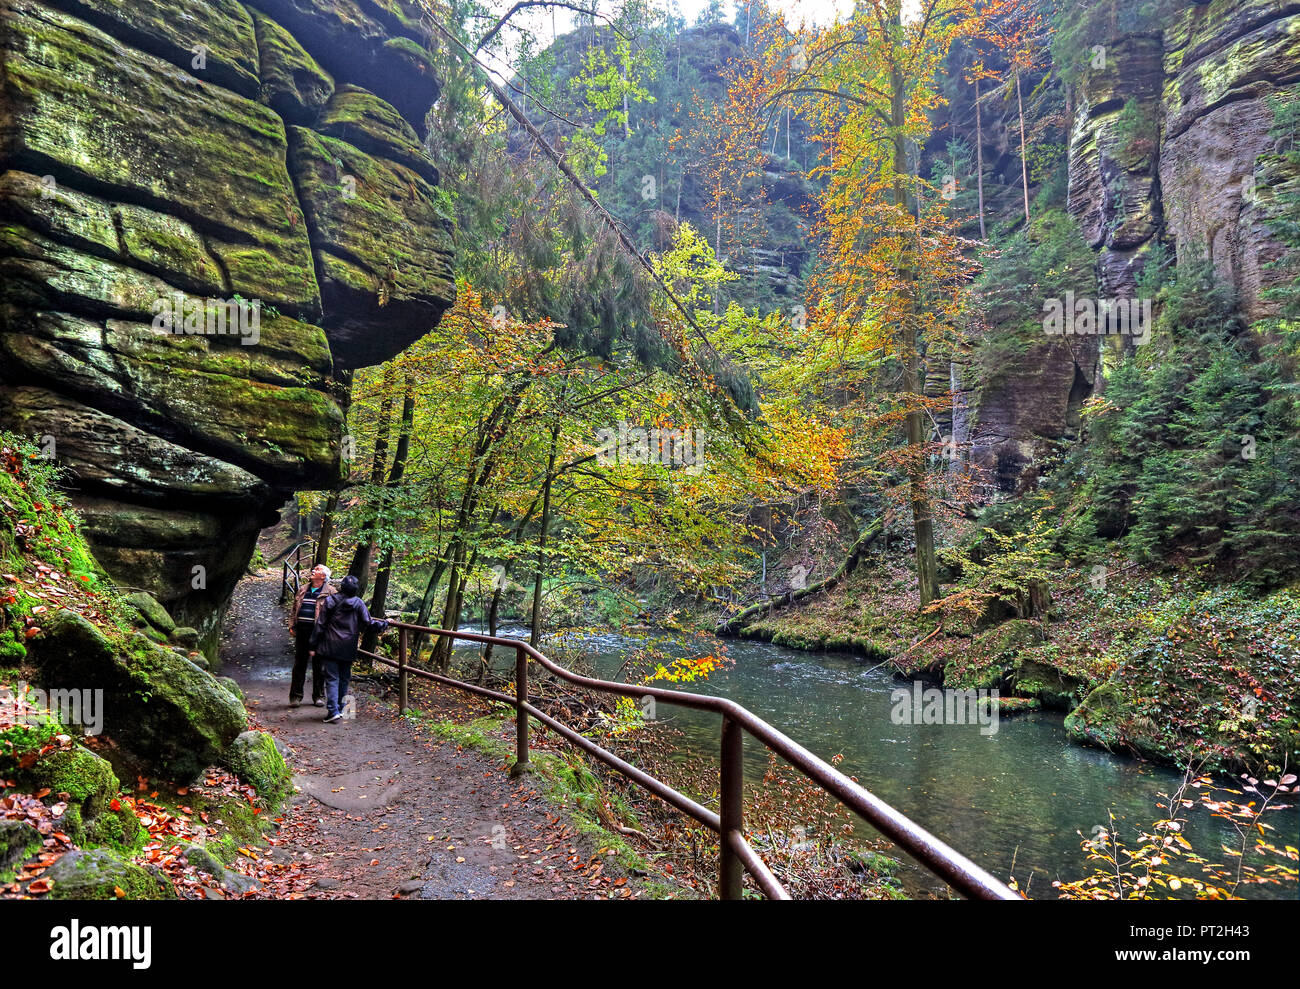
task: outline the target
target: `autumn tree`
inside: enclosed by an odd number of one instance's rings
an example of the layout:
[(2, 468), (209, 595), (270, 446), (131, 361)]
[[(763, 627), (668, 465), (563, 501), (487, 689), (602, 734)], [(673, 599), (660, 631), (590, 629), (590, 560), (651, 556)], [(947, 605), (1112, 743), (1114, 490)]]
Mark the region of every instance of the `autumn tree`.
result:
[(923, 607), (938, 595), (934, 526), (927, 476), (928, 409), (923, 390), (923, 346), (950, 330), (961, 305), (960, 288), (967, 266), (940, 210), (921, 206), (918, 144), (928, 134), (930, 112), (942, 102), (933, 80), (954, 41), (973, 30), (978, 18), (967, 0), (927, 0), (915, 6), (896, 0), (859, 2), (850, 20), (818, 32), (801, 31), (785, 43), (773, 42), (754, 71), (740, 78), (732, 94), (738, 118), (757, 112), (775, 113), (786, 101), (815, 123), (815, 139), (824, 146), (827, 163), (816, 171), (825, 183), (821, 197), (820, 264), (810, 289), (810, 316), (829, 342), (844, 347), (867, 342), (867, 349), (886, 353), (899, 370), (906, 446), (898, 456), (912, 517), (919, 599)]

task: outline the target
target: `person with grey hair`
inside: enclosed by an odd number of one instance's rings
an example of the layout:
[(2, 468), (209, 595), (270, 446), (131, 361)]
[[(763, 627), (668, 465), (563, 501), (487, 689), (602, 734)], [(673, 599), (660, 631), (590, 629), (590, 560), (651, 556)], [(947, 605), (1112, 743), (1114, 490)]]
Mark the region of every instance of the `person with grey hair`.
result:
[(313, 705), (321, 706), (325, 705), (325, 687), (321, 659), (313, 654), (310, 642), (320, 608), (327, 597), (337, 591), (329, 582), (332, 572), (325, 565), (316, 565), (310, 573), (309, 580), (300, 587), (294, 599), (290, 620), (290, 631), (295, 640), (295, 655), (290, 688), (289, 707), (298, 707), (302, 702), (307, 666), (310, 658), (312, 669)]

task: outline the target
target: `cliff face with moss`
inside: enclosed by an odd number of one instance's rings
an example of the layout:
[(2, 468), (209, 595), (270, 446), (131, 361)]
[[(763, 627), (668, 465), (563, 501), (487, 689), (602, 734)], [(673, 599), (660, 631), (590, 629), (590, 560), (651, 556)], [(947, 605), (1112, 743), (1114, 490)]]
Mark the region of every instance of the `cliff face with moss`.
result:
[[(436, 169), (422, 148), (424, 115), (437, 96), (417, 4), (404, 0), (171, 0), (45, 0), (3, 0), (0, 20), (0, 425), (33, 439), (64, 468), (94, 554), (117, 584), (155, 594), (179, 622), (208, 634), (251, 554), (257, 533), (291, 491), (329, 485), (339, 470), (343, 425), (338, 380), (348, 370), (386, 360), (430, 329), (454, 298), (448, 222), (439, 204)], [(239, 304), (256, 329), (237, 336), (184, 332), (183, 321), (159, 322), (162, 301), (174, 306), (177, 297)]]
[[(1082, 4), (1071, 21), (1059, 26), (1049, 71), (1023, 80), (1030, 142), (1060, 155), (1060, 169), (1043, 168), (1031, 191), (1035, 214), (1053, 204), (1062, 205), (1094, 252), (1097, 299), (1131, 299), (1140, 295), (1139, 280), (1154, 250), (1182, 267), (1208, 255), (1222, 281), (1235, 289), (1240, 313), (1248, 323), (1275, 314), (1277, 304), (1264, 294), (1287, 276), (1269, 266), (1283, 251), (1268, 223), (1279, 213), (1279, 196), (1300, 181), (1278, 153), (1269, 99), (1300, 82), (1300, 4), (1286, 0), (1215, 0), (1211, 4), (1166, 0), (1147, 4)], [(1080, 405), (1105, 380), (1100, 367), (1109, 350), (1095, 336), (1049, 340), (1040, 334), (1032, 346), (1001, 361), (995, 382), (981, 381), (966, 359), (933, 363), (931, 391), (957, 389), (954, 438), (1007, 489), (1055, 442), (1073, 435)], [(1023, 221), (1015, 91), (985, 103), (984, 150), (991, 227)], [(953, 94), (952, 127), (944, 132), (974, 144), (973, 108), (965, 91)], [(1064, 180), (1055, 199), (1050, 184)]]

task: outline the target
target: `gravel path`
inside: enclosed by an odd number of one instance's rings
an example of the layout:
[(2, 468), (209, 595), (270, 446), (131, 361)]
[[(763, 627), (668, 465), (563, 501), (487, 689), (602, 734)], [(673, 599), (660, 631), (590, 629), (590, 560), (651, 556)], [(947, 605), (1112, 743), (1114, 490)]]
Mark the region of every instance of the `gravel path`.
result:
[(233, 676), (245, 692), (250, 715), (260, 728), (270, 732), (286, 751), (299, 791), (285, 811), (285, 822), (313, 827), (285, 827), (274, 858), (293, 862), (314, 877), (313, 895), (376, 898), (400, 897), (438, 899), (640, 898), (635, 878), (611, 887), (605, 866), (612, 866), (585, 837), (577, 836), (565, 812), (545, 800), (528, 779), (512, 780), (503, 767), (485, 755), (442, 739), (422, 737), (417, 727), (375, 697), (375, 684), (357, 684), (355, 719), (324, 725), (324, 709), (310, 705), (288, 708), (292, 646), (278, 601), (279, 574), (269, 572), (245, 579), (236, 590), (221, 643), (222, 673)]

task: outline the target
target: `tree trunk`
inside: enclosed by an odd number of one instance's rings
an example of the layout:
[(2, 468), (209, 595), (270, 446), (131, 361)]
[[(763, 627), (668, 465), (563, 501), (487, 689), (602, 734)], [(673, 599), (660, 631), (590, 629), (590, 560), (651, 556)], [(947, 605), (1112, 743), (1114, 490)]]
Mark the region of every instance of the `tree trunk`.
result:
[[(391, 428), (392, 398), (391, 388), (393, 373), (391, 365), (385, 368), (383, 386), (385, 391), (377, 423), (370, 482), (373, 488), (377, 488), (384, 481), (384, 473), (387, 468), (387, 454)], [(359, 595), (364, 593), (368, 584), (370, 566), (374, 550), (374, 536), (376, 527), (373, 518), (362, 530), (348, 573), (359, 580)]]
[[(414, 404), (414, 383), (408, 374), (405, 387), (399, 437), (394, 457), (394, 462), (387, 481), (387, 487), (391, 493), (401, 484), (408, 455), (413, 426)], [(382, 619), (385, 612), (394, 554), (392, 545), (386, 547), (377, 573), (370, 605), (371, 614)], [(368, 630), (363, 638), (362, 647), (370, 651), (374, 650), (378, 634)]]
[(551, 445), (543, 488), (542, 509), (539, 527), (537, 563), (535, 570), (530, 644), (536, 648), (540, 648), (543, 583), (545, 564), (544, 554), (547, 540), (551, 510), (551, 492), (558, 446), (559, 426), (552, 427)]
[[(478, 494), (493, 474), (496, 464), (496, 443), (506, 435), (525, 392), (534, 379), (528, 378), (516, 382), (509, 393), (500, 400), (481, 426), (479, 437), (469, 459), (466, 470), (465, 488), (450, 541), (433, 572), (424, 594), (416, 624), (427, 626), (437, 588), (443, 574), (454, 558), (463, 553), (463, 536), (478, 504)], [(416, 632), (411, 654), (418, 657), (425, 633)], [(454, 585), (449, 581), (448, 594), (454, 590)]]
[(981, 241), (987, 240), (985, 220), (983, 174), (982, 139), (982, 116), (981, 112), (979, 80), (978, 75), (974, 82), (975, 90), (976, 131), (978, 210), (980, 235)]
[[(906, 417), (906, 431), (909, 454), (907, 461), (908, 483), (916, 546), (915, 555), (920, 607), (924, 607), (939, 596), (932, 518), (927, 490), (926, 464), (923, 452), (926, 437), (922, 410), (923, 390), (920, 378), (916, 309), (918, 301), (914, 293), (901, 308), (900, 349), (903, 371), (903, 390), (909, 397), (910, 408)], [(907, 179), (911, 173), (908, 161), (905, 132), (906, 94), (901, 71), (895, 66), (891, 73), (891, 105), (895, 204), (901, 214), (917, 222), (915, 204), (908, 190)], [(919, 274), (917, 268), (918, 258), (902, 260), (900, 267), (900, 284), (915, 291)]]
[(1023, 184), (1024, 208), (1026, 227), (1030, 221), (1030, 212), (1029, 193), (1027, 173), (1025, 123), (1021, 90), (1021, 74), (1017, 71), (1016, 78), (1016, 88), (1018, 105), (1019, 125), (1021, 141), (1022, 176)]
[(339, 499), (339, 492), (336, 488), (329, 495), (322, 516), (320, 532), (317, 542), (316, 552), (313, 561), (313, 566), (328, 566), (329, 549), (334, 527), (334, 512), (336, 511)]

